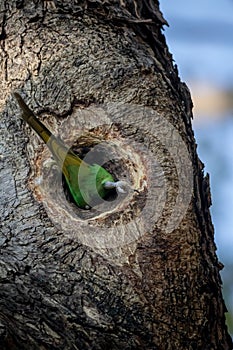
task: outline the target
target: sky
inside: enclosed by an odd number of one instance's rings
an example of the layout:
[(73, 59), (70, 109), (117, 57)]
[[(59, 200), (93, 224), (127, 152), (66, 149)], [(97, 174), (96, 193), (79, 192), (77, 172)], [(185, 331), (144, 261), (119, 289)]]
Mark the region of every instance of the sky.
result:
[(233, 33), (233, 0), (198, 0), (194, 1), (178, 0), (174, 1), (160, 0), (160, 7), (170, 26), (164, 32), (169, 49), (178, 68), (181, 79), (189, 86), (194, 104), (194, 116), (193, 125), (195, 136), (198, 146), (198, 154), (205, 166), (205, 172), (210, 173), (210, 178), (212, 201), (211, 212), (215, 230), (215, 241), (217, 245), (217, 254), (220, 260), (225, 266), (222, 272), (225, 300), (232, 319), (230, 329), (233, 336)]
[(233, 87), (233, 65), (232, 61), (233, 45), (233, 0), (200, 0), (192, 1), (178, 0), (174, 1), (160, 0), (160, 6), (165, 18), (169, 24), (169, 28), (165, 28), (165, 33), (169, 47), (178, 66), (181, 76), (184, 80), (188, 78), (188, 80), (194, 79), (207, 80), (212, 82), (217, 85)]
[(190, 89), (196, 105), (204, 97), (209, 105), (209, 111), (198, 109), (198, 113), (194, 113), (194, 120), (193, 125), (198, 147), (199, 156), (205, 164), (205, 171), (210, 173), (213, 203), (211, 210), (216, 232), (216, 240), (218, 247), (218, 252), (222, 260), (228, 260), (233, 262), (233, 217), (232, 212), (233, 204), (233, 125), (232, 110), (223, 110), (219, 109), (217, 114), (210, 108), (215, 101), (211, 100), (211, 92), (213, 88), (220, 97), (227, 91), (233, 89), (233, 1), (229, 0), (204, 0), (197, 0), (193, 2), (188, 2), (184, 0), (178, 0), (171, 2), (160, 0), (162, 13), (169, 24), (169, 28), (165, 28), (165, 34), (168, 45), (179, 71), (182, 80), (186, 82)]

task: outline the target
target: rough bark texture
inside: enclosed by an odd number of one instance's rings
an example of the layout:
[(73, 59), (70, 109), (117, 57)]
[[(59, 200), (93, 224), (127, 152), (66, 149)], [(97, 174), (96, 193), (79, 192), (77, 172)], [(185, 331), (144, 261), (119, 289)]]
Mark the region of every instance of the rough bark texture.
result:
[[(187, 87), (179, 79), (161, 31), (162, 25), (166, 24), (159, 10), (158, 2), (148, 0), (84, 1), (0, 0), (0, 14), (2, 22), (0, 38), (1, 86), (1, 113), (0, 148), (1, 152), (0, 183), (1, 198), (0, 267), (0, 346), (2, 350), (63, 349), (162, 349), (202, 349), (225, 350), (233, 348), (226, 328), (219, 270), (222, 266), (217, 260), (209, 208), (211, 203), (208, 177), (203, 177), (203, 167), (196, 154), (196, 147), (190, 121), (192, 105)], [(116, 162), (114, 170), (120, 177), (123, 173), (140, 191), (132, 194), (115, 207), (98, 215), (93, 211), (84, 213), (66, 199), (58, 172), (48, 161), (50, 155), (37, 136), (26, 127), (19, 117), (19, 110), (10, 93), (17, 89), (24, 96), (26, 101), (46, 124), (70, 144), (92, 147), (105, 140), (111, 140), (117, 155), (123, 154), (123, 160)], [(192, 183), (191, 199), (181, 219), (172, 229), (167, 227), (179, 191)], [(160, 198), (164, 208), (159, 215), (147, 215), (136, 221), (146, 202), (153, 207)], [(179, 158), (182, 164), (183, 147), (187, 149), (193, 172), (179, 178)], [(153, 154), (159, 164), (157, 175), (147, 169), (147, 154), (151, 161)], [(166, 131), (172, 150), (166, 143)], [(158, 188), (158, 197), (154, 193), (154, 188)], [(165, 186), (165, 194), (159, 190)]]

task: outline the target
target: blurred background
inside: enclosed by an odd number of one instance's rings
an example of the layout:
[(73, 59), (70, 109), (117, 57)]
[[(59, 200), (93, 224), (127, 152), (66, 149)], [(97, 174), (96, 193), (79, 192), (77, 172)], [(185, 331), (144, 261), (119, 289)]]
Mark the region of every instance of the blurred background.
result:
[(174, 1), (160, 0), (160, 8), (169, 24), (169, 28), (165, 28), (165, 34), (169, 49), (178, 68), (181, 80), (185, 82), (191, 91), (192, 98), (194, 105), (194, 116), (193, 125), (195, 136), (198, 146), (198, 155), (205, 165), (205, 171), (210, 174), (212, 201), (211, 213), (215, 229), (215, 240), (219, 259), (225, 266), (221, 273), (223, 281), (223, 294), (228, 311), (226, 315), (229, 332), (233, 337), (233, 0), (197, 0), (192, 2), (185, 0), (178, 0)]

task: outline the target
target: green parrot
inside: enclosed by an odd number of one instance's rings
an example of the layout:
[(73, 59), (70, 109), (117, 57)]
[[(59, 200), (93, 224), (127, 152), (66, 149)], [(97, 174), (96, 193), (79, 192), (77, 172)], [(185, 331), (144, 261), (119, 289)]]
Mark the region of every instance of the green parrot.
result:
[(61, 169), (73, 200), (79, 208), (85, 209), (89, 209), (98, 203), (98, 197), (104, 199), (111, 190), (115, 189), (120, 193), (125, 193), (123, 181), (115, 181), (112, 175), (102, 167), (96, 164), (90, 165), (81, 159), (59, 139), (52, 134), (43, 123), (40, 122), (33, 112), (32, 112), (19, 94), (15, 92), (14, 95), (19, 105), (23, 112), (22, 117), (37, 133), (47, 145), (51, 152), (59, 168)]

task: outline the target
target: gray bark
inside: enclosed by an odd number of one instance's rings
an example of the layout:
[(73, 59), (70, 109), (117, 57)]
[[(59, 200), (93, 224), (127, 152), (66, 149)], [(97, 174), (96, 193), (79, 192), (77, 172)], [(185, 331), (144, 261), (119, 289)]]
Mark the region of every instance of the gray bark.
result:
[[(211, 203), (208, 177), (203, 177), (203, 164), (198, 160), (195, 141), (191, 125), (192, 105), (188, 89), (180, 80), (160, 28), (166, 23), (159, 10), (158, 2), (149, 0), (137, 1), (74, 1), (2, 0), (0, 13), (2, 21), (0, 40), (1, 83), (0, 176), (1, 210), (0, 258), (0, 349), (147, 349), (217, 349), (233, 349), (225, 323), (225, 307), (221, 292), (220, 265), (215, 253), (214, 234), (209, 211)], [(19, 117), (20, 111), (11, 95), (14, 90), (18, 90), (40, 119), (55, 133), (81, 153), (87, 148), (95, 151), (94, 155), (86, 153), (95, 160), (99, 157), (100, 149), (104, 149), (106, 156), (103, 160), (118, 178), (124, 177), (139, 192), (131, 192), (125, 197), (96, 209), (84, 211), (74, 206), (65, 195), (60, 172), (51, 161), (51, 156), (46, 147)]]

